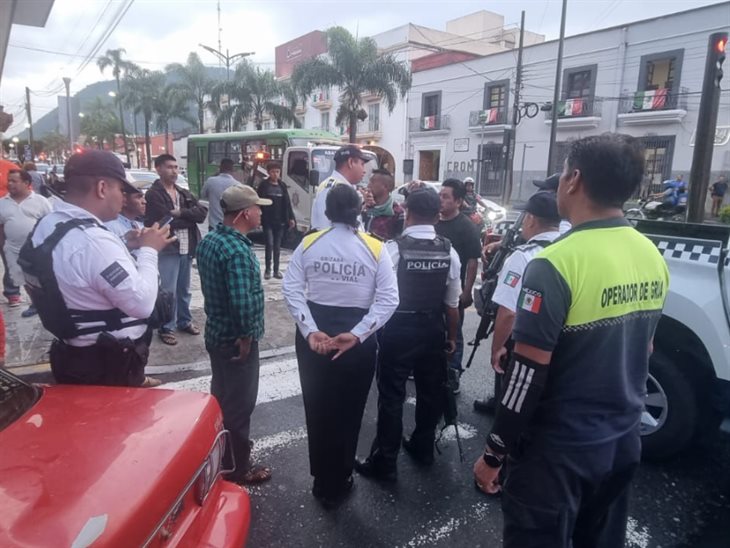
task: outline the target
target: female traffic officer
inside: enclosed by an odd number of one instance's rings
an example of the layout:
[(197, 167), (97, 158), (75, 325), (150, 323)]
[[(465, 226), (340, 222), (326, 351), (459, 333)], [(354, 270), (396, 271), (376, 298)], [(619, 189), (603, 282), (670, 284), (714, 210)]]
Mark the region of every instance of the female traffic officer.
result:
[(350, 184), (333, 186), (326, 199), (326, 215), (334, 226), (307, 235), (292, 255), (283, 282), (283, 293), (288, 307), (297, 325), (296, 348), (308, 431), (310, 470), (314, 477), (313, 494), (326, 508), (335, 507), (347, 497), (353, 485), (352, 473), (362, 417), (375, 369), (377, 342), (373, 334), (388, 321), (398, 305), (397, 281), (390, 256), (382, 242), (356, 229), (361, 206), (359, 196)]

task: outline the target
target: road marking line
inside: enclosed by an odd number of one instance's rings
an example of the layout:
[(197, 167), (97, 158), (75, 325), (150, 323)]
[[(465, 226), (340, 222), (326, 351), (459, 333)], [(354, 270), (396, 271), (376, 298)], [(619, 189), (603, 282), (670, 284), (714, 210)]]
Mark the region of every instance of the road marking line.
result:
[(469, 517), (449, 518), (441, 521), (435, 520), (429, 520), (421, 529), (425, 531), (416, 535), (412, 539), (402, 546), (409, 548), (436, 544), (438, 542), (448, 537), (459, 528), (473, 521), (480, 521), (486, 516), (489, 505), (486, 503), (478, 503), (469, 510)]
[(254, 438), (254, 443), (253, 452), (256, 456), (267, 455), (275, 451), (289, 446), (303, 439), (307, 438), (307, 431), (305, 426), (300, 428), (284, 431), (271, 435), (260, 438)]
[(627, 522), (626, 545), (632, 548), (648, 548), (652, 538), (647, 527), (645, 526), (639, 526), (638, 522), (632, 517), (629, 516)]

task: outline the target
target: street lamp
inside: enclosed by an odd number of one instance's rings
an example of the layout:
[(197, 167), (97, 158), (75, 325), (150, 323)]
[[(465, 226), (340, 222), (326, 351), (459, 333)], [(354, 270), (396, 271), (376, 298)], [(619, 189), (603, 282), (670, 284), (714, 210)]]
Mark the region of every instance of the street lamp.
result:
[[(226, 69), (226, 83), (228, 84), (230, 80), (230, 65), (236, 60), (244, 58), (255, 54), (255, 52), (244, 52), (231, 55), (227, 48), (225, 53), (208, 46), (199, 43), (199, 46), (217, 56), (219, 60), (225, 63)], [(231, 132), (231, 120), (229, 115), (227, 122), (227, 130)]]
[(62, 79), (64, 83), (66, 91), (66, 98), (67, 118), (68, 130), (69, 152), (72, 153), (73, 151), (73, 137), (71, 117), (70, 89), (70, 85), (71, 79), (68, 77), (63, 77)]
[[(127, 165), (131, 166), (131, 161), (129, 151), (127, 146), (126, 137), (126, 133), (124, 120), (124, 116), (121, 99), (115, 91), (109, 91), (108, 96), (115, 99), (118, 104), (120, 121), (120, 125), (122, 136), (123, 147), (124, 151), (127, 161)], [(115, 145), (113, 148), (115, 149)]]
[(85, 116), (86, 115), (82, 112), (80, 112), (78, 116), (81, 118), (84, 118)]

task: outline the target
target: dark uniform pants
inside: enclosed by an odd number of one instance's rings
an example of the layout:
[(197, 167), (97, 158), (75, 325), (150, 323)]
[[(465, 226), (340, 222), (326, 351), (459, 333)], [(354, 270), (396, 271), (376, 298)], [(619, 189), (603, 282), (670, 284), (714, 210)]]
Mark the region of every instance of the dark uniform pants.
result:
[(371, 459), (378, 468), (391, 471), (395, 468), (403, 431), (402, 418), (408, 375), (413, 372), (416, 388), (416, 403), (415, 428), (410, 438), (416, 453), (432, 455), (436, 428), (443, 411), (443, 398), (447, 363), (444, 351), (445, 337), (445, 328), (442, 314), (413, 314), (397, 312), (379, 334), (379, 348), (377, 364), (378, 407), (377, 434), (371, 449)]
[(629, 486), (640, 460), (640, 434), (636, 431), (610, 442), (582, 447), (566, 447), (546, 449), (538, 443), (523, 442), (508, 463), (502, 501), (504, 520), (503, 544), (505, 548), (620, 548), (624, 547), (628, 513)]
[[(374, 374), (377, 349), (377, 341), (373, 335), (345, 353), (335, 361), (331, 360), (332, 355), (323, 356), (311, 351), (307, 342), (297, 329), (295, 342), (306, 417), (309, 447), (310, 470), (315, 479), (315, 484), (324, 491), (337, 492), (352, 474), (362, 417)], [(368, 311), (356, 308), (329, 307), (309, 302), (309, 307), (320, 330), (331, 336), (347, 332), (355, 326)]]
[(121, 386), (140, 386), (145, 379), (144, 368), (148, 361), (152, 332), (149, 328), (140, 339), (117, 339), (106, 333), (102, 333), (95, 344), (84, 347), (71, 346), (57, 339), (53, 341), (50, 351), (50, 364), (55, 381), (59, 384), (71, 384)]
[(211, 394), (216, 397), (222, 410), (224, 426), (229, 431), (231, 438), (230, 448), (226, 452), (224, 463), (227, 468), (231, 468), (231, 451), (235, 461), (236, 475), (246, 473), (251, 466), (250, 455), (253, 444), (250, 439), (250, 419), (255, 407), (258, 394), (259, 380), (259, 349), (257, 341), (252, 341), (249, 355), (245, 361), (238, 360), (239, 348), (233, 343), (220, 347), (205, 346), (210, 356), (212, 374), (211, 383)]

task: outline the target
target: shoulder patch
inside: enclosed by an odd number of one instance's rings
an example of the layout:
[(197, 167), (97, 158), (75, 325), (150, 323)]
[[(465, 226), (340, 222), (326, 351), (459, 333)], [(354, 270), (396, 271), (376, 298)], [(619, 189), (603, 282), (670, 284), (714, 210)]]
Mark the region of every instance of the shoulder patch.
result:
[(129, 273), (116, 261), (101, 272), (102, 278), (106, 280), (112, 287), (116, 287), (124, 280), (129, 277)]
[(517, 306), (521, 309), (536, 314), (540, 311), (542, 299), (542, 293), (538, 291), (533, 290), (523, 287)]
[(521, 277), (521, 275), (513, 271), (508, 271), (504, 279), (503, 283), (513, 288), (517, 286)]

